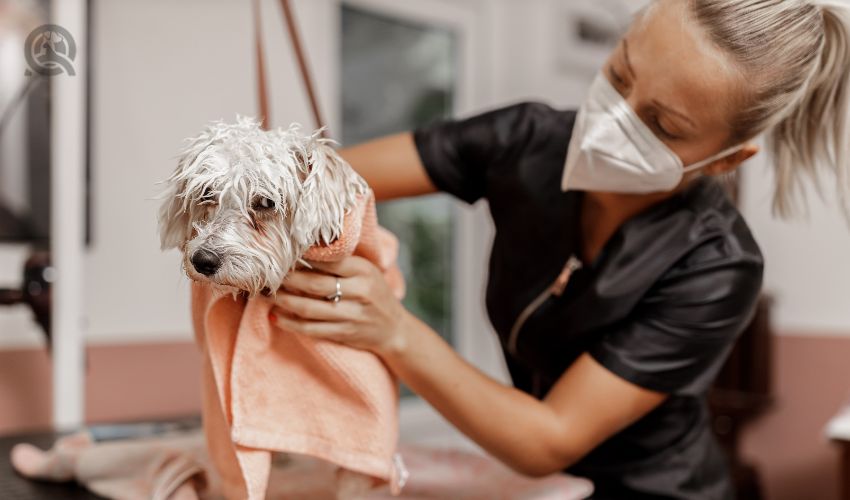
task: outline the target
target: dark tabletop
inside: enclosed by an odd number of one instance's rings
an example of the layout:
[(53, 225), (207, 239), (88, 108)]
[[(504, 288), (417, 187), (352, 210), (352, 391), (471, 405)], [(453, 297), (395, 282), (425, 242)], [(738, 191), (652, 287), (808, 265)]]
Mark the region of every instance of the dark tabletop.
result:
[[(10, 461), (10, 452), (15, 444), (25, 442), (45, 450), (51, 448), (54, 442), (64, 434), (48, 431), (12, 435), (0, 436), (0, 500), (105, 500), (101, 497), (89, 492), (75, 482), (59, 483), (29, 480), (19, 475), (13, 470)], [(175, 419), (149, 422), (137, 422), (97, 425), (88, 427), (97, 441), (148, 436), (170, 431), (191, 429), (200, 425), (200, 419), (196, 417), (183, 417)]]
[(0, 499), (5, 500), (98, 500), (103, 498), (90, 492), (75, 483), (53, 483), (29, 480), (18, 475), (13, 469), (10, 462), (10, 452), (13, 446), (20, 442), (26, 442), (43, 449), (49, 449), (60, 434), (50, 432), (0, 437)]

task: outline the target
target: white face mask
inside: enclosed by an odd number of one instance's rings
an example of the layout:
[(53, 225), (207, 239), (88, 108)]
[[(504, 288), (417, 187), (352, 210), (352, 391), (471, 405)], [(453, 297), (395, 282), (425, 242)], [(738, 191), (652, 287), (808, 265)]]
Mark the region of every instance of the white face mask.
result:
[(685, 173), (702, 167), (737, 150), (743, 148), (743, 144), (728, 148), (710, 157), (685, 167), (680, 158), (661, 141), (642, 121), (601, 71), (593, 81), (588, 94), (577, 115), (569, 146), (561, 183), (561, 190), (578, 190), (629, 193), (645, 193), (671, 190), (677, 186)]

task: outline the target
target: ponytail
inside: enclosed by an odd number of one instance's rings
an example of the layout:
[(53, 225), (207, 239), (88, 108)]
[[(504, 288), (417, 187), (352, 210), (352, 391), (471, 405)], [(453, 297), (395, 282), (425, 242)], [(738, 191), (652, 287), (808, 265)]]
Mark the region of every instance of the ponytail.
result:
[(814, 3), (820, 10), (823, 21), (823, 34), (817, 63), (790, 114), (777, 124), (768, 136), (768, 144), (775, 162), (776, 186), (774, 198), (774, 211), (785, 218), (794, 211), (796, 196), (806, 200), (801, 181), (804, 175), (812, 180), (819, 193), (823, 198), (823, 173), (828, 172), (835, 180), (837, 199), (846, 218), (850, 221), (850, 207), (848, 201), (850, 186), (850, 141), (848, 137), (850, 117), (850, 22), (850, 10), (847, 5), (822, 0)]
[(797, 207), (798, 198), (806, 199), (802, 181), (808, 176), (823, 197), (824, 174), (834, 178), (838, 199), (846, 219), (850, 224), (850, 138), (846, 137), (850, 129), (850, 21), (850, 4), (842, 0), (687, 0), (696, 19), (717, 46), (727, 53), (745, 78), (741, 96), (731, 96), (739, 103), (731, 120), (730, 143), (738, 143), (765, 133), (775, 175), (773, 212), (783, 217), (791, 215)]

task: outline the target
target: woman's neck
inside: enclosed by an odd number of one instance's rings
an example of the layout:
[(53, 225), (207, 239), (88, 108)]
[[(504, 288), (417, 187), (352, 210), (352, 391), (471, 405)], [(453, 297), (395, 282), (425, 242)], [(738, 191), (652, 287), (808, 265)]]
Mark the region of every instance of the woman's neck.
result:
[(677, 189), (672, 191), (646, 194), (628, 194), (595, 192), (589, 191), (585, 192), (582, 201), (580, 226), (582, 234), (582, 260), (589, 263), (594, 261), (599, 253), (616, 230), (624, 222), (654, 205), (675, 195), (681, 189)]

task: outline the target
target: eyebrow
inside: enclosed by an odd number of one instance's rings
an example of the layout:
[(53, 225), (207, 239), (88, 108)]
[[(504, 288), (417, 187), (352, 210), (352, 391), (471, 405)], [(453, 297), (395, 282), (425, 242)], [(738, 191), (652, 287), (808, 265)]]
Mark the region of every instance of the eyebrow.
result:
[[(651, 102), (657, 107), (677, 116), (688, 122), (692, 127), (696, 128), (696, 126), (692, 120), (686, 115), (674, 109), (669, 107), (654, 99)], [(633, 79), (637, 79), (628, 54), (628, 44), (625, 36), (622, 40), (624, 56), (627, 68), (631, 74)]]

